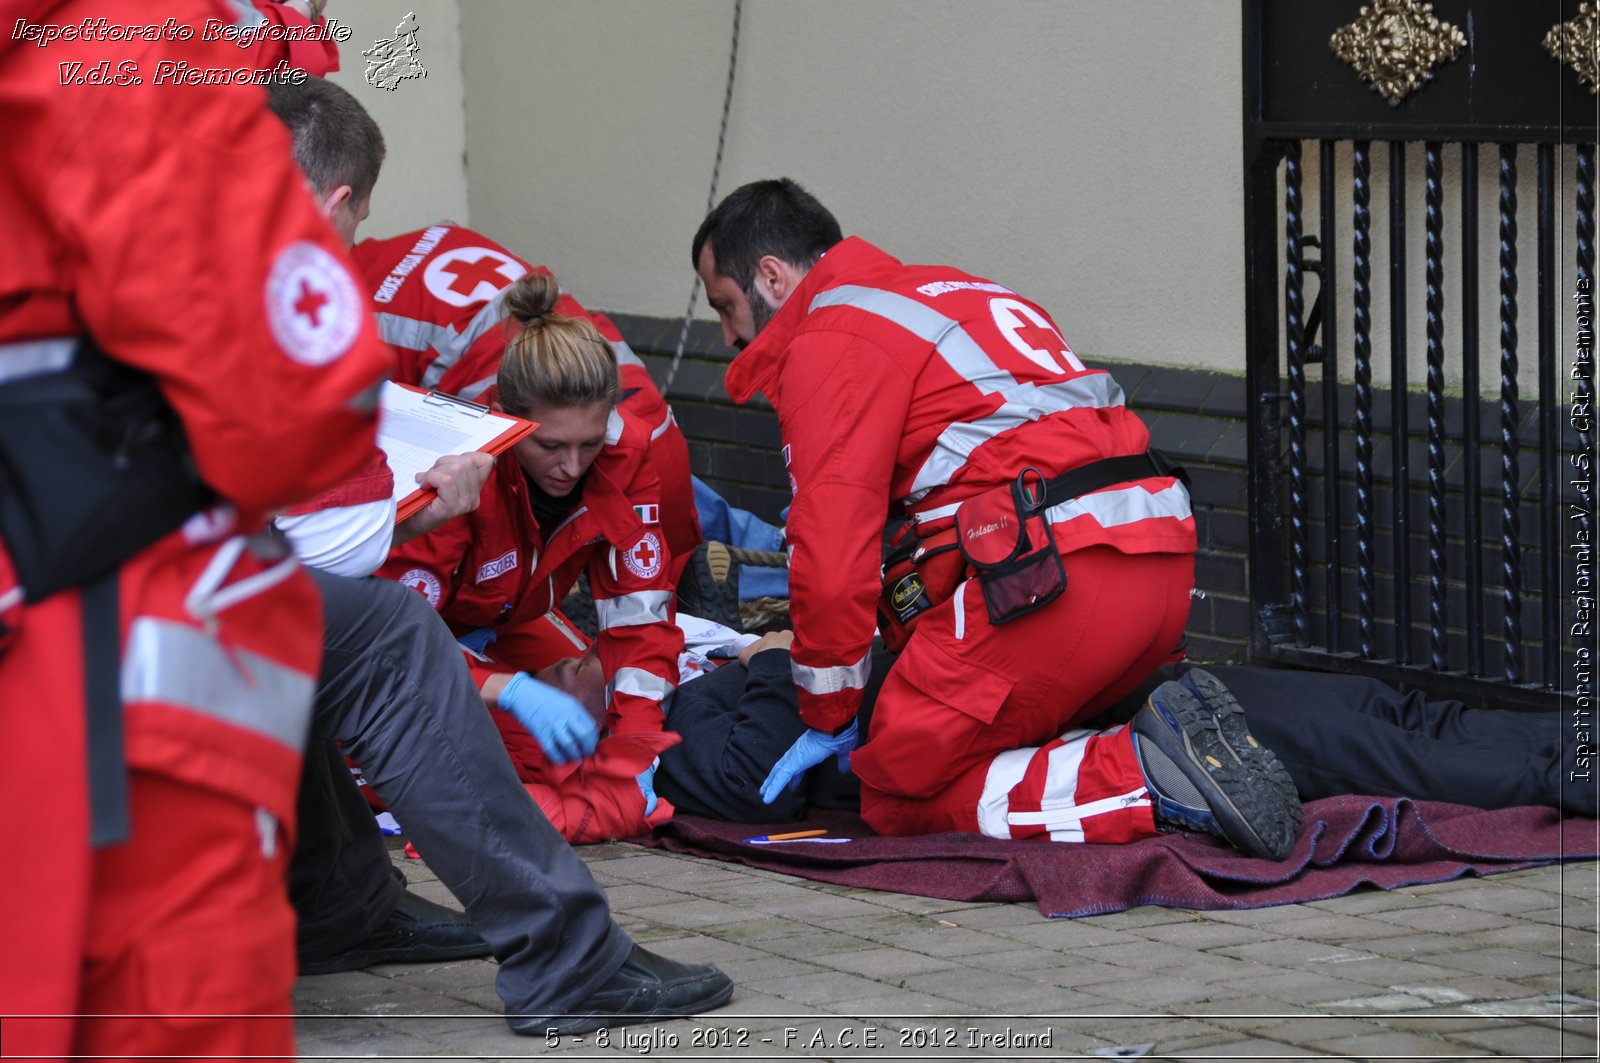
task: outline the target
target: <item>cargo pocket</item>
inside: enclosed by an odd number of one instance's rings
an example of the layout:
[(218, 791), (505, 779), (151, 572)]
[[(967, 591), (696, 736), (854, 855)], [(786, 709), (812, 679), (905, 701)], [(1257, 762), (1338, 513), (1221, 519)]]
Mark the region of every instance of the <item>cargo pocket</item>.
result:
[(852, 757), (852, 765), (862, 780), (881, 790), (910, 797), (927, 796), (939, 790), (983, 756), (994, 740), (990, 726), (1012, 693), (1013, 679), (987, 670), (982, 665), (958, 659), (945, 648), (914, 638), (911, 647), (896, 663), (874, 709), (869, 742)]

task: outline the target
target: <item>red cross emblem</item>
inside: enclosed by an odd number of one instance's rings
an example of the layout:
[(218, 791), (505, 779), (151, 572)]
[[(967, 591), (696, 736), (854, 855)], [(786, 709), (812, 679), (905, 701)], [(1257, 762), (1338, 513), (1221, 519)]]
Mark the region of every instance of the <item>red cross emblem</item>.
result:
[(347, 268), (331, 253), (312, 241), (297, 240), (284, 247), (273, 259), (263, 290), (263, 305), (272, 335), (280, 350), (292, 360), (306, 366), (324, 366), (343, 356), (357, 339), (363, 325), (362, 298)]
[(1025, 327), (1016, 329), (1015, 335), (1033, 348), (1053, 353), (1065, 351), (1065, 343), (1055, 331), (1047, 327), (1030, 323)]
[(652, 579), (660, 573), (662, 565), (662, 555), (661, 543), (654, 532), (647, 531), (634, 545), (621, 555), (625, 568), (637, 578), (644, 580)]
[(1051, 372), (1060, 372), (1071, 369), (1082, 373), (1085, 368), (1073, 353), (1059, 333), (1039, 312), (1020, 300), (1007, 297), (990, 299), (990, 308), (994, 321), (1002, 336), (1012, 347), (1029, 360)]
[(477, 288), (480, 283), (488, 282), (497, 290), (504, 288), (511, 283), (500, 271), (505, 264), (503, 260), (485, 255), (470, 263), (463, 260), (452, 261), (442, 266), (441, 271), (451, 273), (456, 279), (448, 286), (450, 290), (469, 297)]
[(311, 288), (308, 281), (302, 277), (300, 282), (298, 299), (293, 305), (294, 311), (309, 318), (312, 328), (320, 326), (319, 314), (322, 307), (329, 302), (329, 297)]

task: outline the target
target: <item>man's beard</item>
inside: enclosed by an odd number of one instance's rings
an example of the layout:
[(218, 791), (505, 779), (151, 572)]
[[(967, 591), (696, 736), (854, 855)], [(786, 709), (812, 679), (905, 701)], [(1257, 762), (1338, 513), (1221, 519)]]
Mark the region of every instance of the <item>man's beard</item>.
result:
[[(753, 335), (757, 337), (780, 309), (768, 301), (762, 292), (756, 287), (754, 277), (744, 289), (751, 312)], [(745, 340), (736, 344), (736, 349), (742, 351), (749, 344)]]

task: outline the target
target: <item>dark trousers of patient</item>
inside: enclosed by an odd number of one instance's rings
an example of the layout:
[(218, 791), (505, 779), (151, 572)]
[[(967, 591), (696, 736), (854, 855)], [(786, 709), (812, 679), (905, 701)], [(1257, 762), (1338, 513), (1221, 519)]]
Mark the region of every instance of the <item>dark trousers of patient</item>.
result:
[[(1544, 805), (1591, 817), (1597, 814), (1597, 778), (1576, 763), (1577, 746), (1563, 713), (1474, 709), (1452, 700), (1430, 700), (1421, 691), (1404, 694), (1371, 678), (1280, 669), (1218, 666), (1207, 668), (1228, 686), (1245, 710), (1251, 732), (1283, 761), (1304, 800), (1354, 793), (1442, 801), (1487, 808)], [(831, 759), (809, 775), (804, 786), (763, 806), (758, 789), (772, 765), (807, 728), (799, 718), (787, 651), (769, 650), (755, 656), (748, 671), (735, 663), (681, 686), (668, 708), (668, 728), (685, 736), (682, 744), (664, 753), (655, 788), (682, 812), (738, 822), (788, 822), (801, 818), (809, 807), (852, 807), (851, 778), (837, 774)], [(1188, 665), (1158, 671), (1142, 688), (1093, 723), (1108, 726), (1129, 719), (1159, 683), (1178, 677)], [(867, 706), (892, 659), (875, 653)]]

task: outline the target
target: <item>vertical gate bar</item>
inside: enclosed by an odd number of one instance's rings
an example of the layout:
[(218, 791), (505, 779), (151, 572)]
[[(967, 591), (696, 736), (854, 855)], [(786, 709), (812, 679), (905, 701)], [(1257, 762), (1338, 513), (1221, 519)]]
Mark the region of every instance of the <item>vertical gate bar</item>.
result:
[(1474, 676), (1484, 676), (1484, 584), (1482, 511), (1478, 288), (1478, 184), (1479, 156), (1477, 143), (1461, 144), (1462, 335), (1464, 520), (1467, 587), (1467, 633), (1468, 673)]
[(1425, 145), (1425, 236), (1427, 444), (1428, 456), (1429, 659), (1432, 670), (1443, 671), (1448, 668), (1445, 634), (1448, 618), (1445, 586), (1447, 575), (1445, 536), (1444, 376), (1443, 313), (1443, 219), (1442, 144), (1432, 140)]
[(1328, 634), (1328, 653), (1338, 653), (1344, 642), (1341, 626), (1344, 616), (1344, 555), (1342, 551), (1344, 506), (1339, 499), (1339, 330), (1338, 235), (1338, 179), (1334, 174), (1334, 141), (1323, 141), (1318, 155), (1317, 176), (1322, 247), (1322, 322), (1322, 528), (1326, 583), (1323, 596)]
[(1410, 664), (1410, 560), (1408, 428), (1407, 402), (1408, 398), (1406, 291), (1406, 142), (1397, 140), (1389, 143), (1389, 162), (1390, 342), (1392, 449), (1392, 518), (1394, 658), (1400, 664)]
[(1521, 683), (1521, 657), (1520, 524), (1518, 478), (1519, 442), (1517, 436), (1518, 311), (1517, 296), (1517, 145), (1501, 144), (1499, 151), (1500, 371), (1501, 528), (1504, 676), (1506, 683)]
[(1337, 315), (1337, 295), (1336, 244), (1338, 236), (1335, 141), (1323, 140), (1320, 145), (1320, 177), (1319, 181), (1322, 326), (1323, 433), (1324, 437), (1324, 504), (1326, 643), (1329, 652), (1341, 653), (1343, 612), (1342, 585), (1343, 573), (1340, 484), (1340, 435)]
[(1307, 493), (1306, 414), (1306, 386), (1303, 311), (1301, 163), (1302, 146), (1300, 140), (1287, 140), (1284, 151), (1285, 301), (1289, 433), (1291, 610), (1297, 646), (1310, 646), (1308, 611), (1308, 546), (1309, 530)]
[(1249, 536), (1252, 562), (1248, 577), (1252, 609), (1251, 656), (1257, 659), (1270, 656), (1275, 638), (1275, 612), (1284, 606), (1284, 535), (1281, 498), (1280, 460), (1282, 445), (1279, 422), (1280, 350), (1278, 311), (1281, 287), (1278, 266), (1281, 249), (1278, 232), (1281, 141), (1248, 139), (1245, 146), (1244, 245), (1246, 296), (1246, 387), (1249, 409), (1247, 424)]
[(1358, 140), (1353, 145), (1353, 239), (1354, 367), (1356, 414), (1356, 476), (1359, 638), (1361, 658), (1368, 659), (1375, 657), (1374, 639), (1373, 473), (1372, 464), (1373, 434), (1371, 377), (1370, 252), (1370, 141)]
[(1538, 306), (1537, 400), (1539, 416), (1540, 524), (1539, 540), (1540, 602), (1541, 676), (1544, 689), (1557, 689), (1562, 638), (1558, 630), (1560, 623), (1560, 524), (1561, 472), (1559, 460), (1560, 415), (1556, 368), (1556, 290), (1559, 282), (1555, 252), (1555, 150), (1553, 144), (1541, 143), (1537, 150), (1537, 240)]

